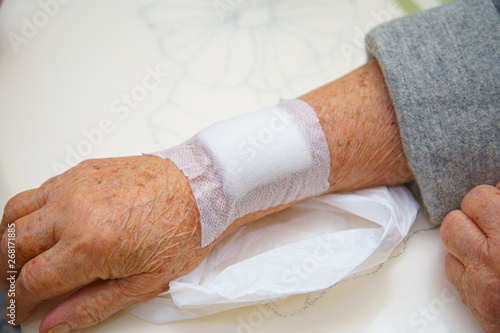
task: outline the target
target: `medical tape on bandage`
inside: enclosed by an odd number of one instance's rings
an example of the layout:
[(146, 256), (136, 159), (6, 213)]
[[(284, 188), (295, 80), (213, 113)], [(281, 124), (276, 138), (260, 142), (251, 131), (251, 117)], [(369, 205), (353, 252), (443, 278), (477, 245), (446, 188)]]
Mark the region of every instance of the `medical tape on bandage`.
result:
[(327, 191), (330, 186), (328, 180), (330, 172), (330, 154), (324, 133), (314, 110), (306, 103), (300, 100), (287, 100), (272, 108), (246, 114), (212, 125), (180, 145), (164, 151), (152, 153), (157, 156), (170, 159), (184, 174), (188, 179), (199, 210), (202, 233), (202, 247), (207, 246), (218, 237), (237, 219), (251, 213), (321, 194)]

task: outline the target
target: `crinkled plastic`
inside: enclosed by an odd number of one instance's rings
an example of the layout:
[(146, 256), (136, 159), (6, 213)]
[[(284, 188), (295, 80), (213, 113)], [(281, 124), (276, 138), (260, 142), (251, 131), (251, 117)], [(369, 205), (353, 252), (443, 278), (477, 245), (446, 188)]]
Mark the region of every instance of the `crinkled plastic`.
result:
[(136, 307), (130, 309), (130, 313), (153, 323), (162, 323), (199, 317), (254, 304), (266, 303), (293, 295), (326, 289), (354, 273), (368, 269), (386, 261), (395, 247), (404, 239), (416, 218), (420, 206), (406, 187), (381, 187), (344, 194), (329, 194), (300, 203), (284, 211), (277, 213), (241, 228), (220, 242), (197, 268), (188, 274), (171, 282), (168, 292)]

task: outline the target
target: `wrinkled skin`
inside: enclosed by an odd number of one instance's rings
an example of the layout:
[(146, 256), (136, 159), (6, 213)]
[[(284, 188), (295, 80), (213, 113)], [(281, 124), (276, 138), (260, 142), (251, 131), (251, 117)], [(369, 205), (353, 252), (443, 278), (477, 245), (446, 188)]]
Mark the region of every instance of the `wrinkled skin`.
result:
[(171, 161), (152, 156), (140, 156), (111, 159), (88, 160), (60, 175), (49, 180), (39, 188), (20, 193), (9, 201), (5, 209), (0, 231), (2, 235), (0, 270), (0, 282), (3, 291), (7, 290), (7, 226), (15, 222), (16, 234), (16, 266), (19, 273), (16, 283), (17, 324), (21, 322), (31, 314), (40, 302), (68, 292), (77, 292), (56, 307), (44, 320), (39, 331), (44, 333), (59, 323), (62, 332), (93, 326), (128, 305), (144, 301), (168, 289), (169, 281), (185, 274), (195, 268), (211, 250), (210, 246), (202, 249), (200, 245), (201, 233), (197, 208), (187, 180)]
[(464, 198), (460, 210), (453, 211), (446, 216), (441, 227), (441, 237), (449, 253), (446, 258), (445, 264), (447, 277), (459, 294), (464, 304), (468, 306), (485, 331), (489, 333), (500, 332), (500, 183), (495, 186), (481, 185), (471, 190)]

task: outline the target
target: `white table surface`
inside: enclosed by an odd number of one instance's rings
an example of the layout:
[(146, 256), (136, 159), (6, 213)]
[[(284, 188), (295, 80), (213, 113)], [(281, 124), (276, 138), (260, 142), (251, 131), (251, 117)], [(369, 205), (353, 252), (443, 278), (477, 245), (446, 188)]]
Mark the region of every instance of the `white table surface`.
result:
[[(131, 155), (162, 149), (180, 142), (214, 121), (276, 104), (280, 98), (296, 97), (344, 74), (366, 62), (366, 54), (359, 45), (364, 32), (392, 9), (391, 0), (242, 1), (221, 20), (211, 0), (146, 0), (72, 1), (59, 7), (44, 23), (39, 1), (4, 0), (0, 13), (0, 202), (2, 206), (15, 193), (37, 186), (61, 169), (70, 167), (69, 152), (74, 151), (84, 158)], [(387, 263), (377, 274), (335, 286), (310, 309), (292, 318), (279, 318), (265, 308), (252, 306), (193, 320), (160, 325), (150, 324), (124, 312), (85, 332), (276, 332), (281, 330), (295, 332), (483, 332), (468, 310), (453, 293), (446, 281), (443, 264), (446, 252), (441, 244), (438, 229), (413, 236), (404, 255)], [(156, 68), (169, 75), (126, 115), (120, 100), (122, 95), (137, 91), (147, 73)], [(40, 321), (51, 308), (51, 302), (45, 304), (22, 326), (25, 333), (37, 332)], [(40, 26), (14, 50), (11, 40), (15, 34), (22, 36), (24, 17), (32, 24), (36, 19)], [(112, 125), (100, 141), (89, 146), (83, 132), (98, 128), (103, 121)], [(297, 296), (275, 305), (281, 312), (293, 312), (304, 304), (304, 296)], [(420, 215), (413, 230), (428, 228), (428, 222)], [(420, 0), (419, 4), (425, 8), (437, 5), (437, 0)]]

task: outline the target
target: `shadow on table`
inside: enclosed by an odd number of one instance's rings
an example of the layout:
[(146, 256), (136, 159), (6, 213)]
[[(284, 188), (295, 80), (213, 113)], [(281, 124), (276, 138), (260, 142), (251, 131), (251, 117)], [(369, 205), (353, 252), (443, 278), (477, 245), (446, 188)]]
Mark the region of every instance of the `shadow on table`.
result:
[(0, 313), (2, 314), (0, 322), (0, 333), (18, 333), (22, 332), (20, 326), (16, 327), (12, 327), (7, 324), (3, 318), (3, 314), (6, 308), (6, 295), (4, 292), (0, 292)]

